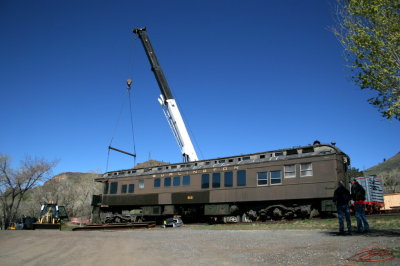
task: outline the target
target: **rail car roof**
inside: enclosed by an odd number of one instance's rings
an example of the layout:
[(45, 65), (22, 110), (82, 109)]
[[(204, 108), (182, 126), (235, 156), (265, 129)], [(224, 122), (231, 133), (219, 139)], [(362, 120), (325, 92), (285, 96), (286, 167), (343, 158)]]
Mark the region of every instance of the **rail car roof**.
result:
[(333, 144), (317, 144), (315, 145), (299, 146), (286, 149), (282, 149), (270, 151), (248, 154), (226, 157), (222, 157), (211, 159), (188, 162), (174, 163), (142, 168), (135, 168), (112, 171), (104, 173), (102, 177), (94, 179), (95, 181), (102, 182), (111, 179), (129, 176), (138, 176), (163, 173), (167, 173), (194, 170), (198, 170), (208, 168), (224, 167), (254, 163), (279, 160), (286, 160), (330, 154), (344, 154), (347, 158), (347, 163), (350, 164), (350, 160), (348, 156)]

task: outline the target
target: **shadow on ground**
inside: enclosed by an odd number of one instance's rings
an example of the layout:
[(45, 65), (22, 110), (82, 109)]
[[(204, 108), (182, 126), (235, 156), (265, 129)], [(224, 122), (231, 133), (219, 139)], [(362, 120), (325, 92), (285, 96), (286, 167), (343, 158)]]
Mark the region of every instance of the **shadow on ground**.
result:
[[(373, 229), (368, 233), (359, 233), (355, 231), (353, 231), (351, 236), (359, 236), (376, 237), (400, 237), (400, 229)], [(322, 232), (325, 234), (332, 236), (336, 236), (341, 237), (345, 236), (349, 236), (351, 235), (346, 234), (342, 235), (338, 234), (338, 231), (329, 231), (327, 232)]]

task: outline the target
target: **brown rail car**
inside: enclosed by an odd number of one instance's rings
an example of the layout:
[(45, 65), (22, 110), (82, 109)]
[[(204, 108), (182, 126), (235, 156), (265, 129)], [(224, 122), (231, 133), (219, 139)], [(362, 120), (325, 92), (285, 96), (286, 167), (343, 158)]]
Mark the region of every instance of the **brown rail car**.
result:
[(349, 157), (334, 145), (322, 144), (317, 142), (312, 145), (237, 156), (190, 162), (173, 164), (137, 169), (130, 169), (108, 172), (95, 181), (104, 183), (104, 193), (94, 197), (94, 213), (103, 223), (106, 217), (116, 213), (124, 215), (139, 215), (145, 219), (160, 220), (168, 216), (179, 215), (184, 219), (200, 220), (206, 218), (228, 222), (237, 222), (310, 216), (312, 209), (319, 212), (334, 211), (331, 200), (338, 181), (345, 181), (345, 174), (350, 162)]

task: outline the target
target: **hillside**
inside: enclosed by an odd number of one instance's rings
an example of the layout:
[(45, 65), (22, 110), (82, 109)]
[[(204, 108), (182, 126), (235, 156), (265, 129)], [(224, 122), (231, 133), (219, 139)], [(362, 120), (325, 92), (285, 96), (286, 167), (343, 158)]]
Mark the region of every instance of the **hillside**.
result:
[(135, 167), (136, 169), (140, 168), (144, 168), (157, 166), (169, 164), (168, 162), (159, 161), (155, 160), (150, 160), (140, 163), (138, 163)]
[(383, 162), (364, 171), (364, 173), (368, 174), (369, 175), (378, 175), (379, 173), (391, 171), (391, 170), (396, 169), (399, 171), (400, 171), (400, 152), (398, 153), (389, 159)]
[(89, 218), (92, 210), (91, 204), (93, 195), (101, 194), (102, 188), (102, 184), (93, 180), (101, 175), (94, 173), (65, 172), (55, 176), (40, 186), (36, 187), (29, 191), (21, 205), (19, 210), (21, 215), (32, 216), (37, 216), (40, 209), (40, 205), (43, 203), (52, 201), (56, 202), (60, 205), (65, 206), (67, 212), (70, 217), (82, 217)]
[(102, 176), (99, 174), (91, 173), (71, 172), (66, 172), (57, 175), (53, 177), (44, 184), (56, 182), (57, 183), (64, 182), (68, 181), (73, 183), (78, 184), (85, 180), (90, 179), (92, 180), (97, 177)]
[(364, 171), (364, 175), (375, 175), (380, 178), (384, 181), (384, 192), (387, 193), (400, 192), (400, 153), (397, 154), (385, 161)]

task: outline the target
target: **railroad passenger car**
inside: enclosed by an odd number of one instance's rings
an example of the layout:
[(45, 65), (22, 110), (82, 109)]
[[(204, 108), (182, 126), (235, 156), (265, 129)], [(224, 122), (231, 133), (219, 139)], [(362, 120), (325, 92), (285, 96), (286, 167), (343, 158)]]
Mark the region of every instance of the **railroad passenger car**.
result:
[(108, 172), (94, 181), (104, 183), (104, 193), (93, 197), (94, 213), (104, 222), (105, 217), (113, 214), (126, 215), (134, 213), (141, 213), (145, 219), (159, 220), (176, 215), (180, 215), (184, 221), (191, 219), (196, 221), (206, 219), (227, 222), (247, 222), (259, 220), (301, 217), (308, 217), (313, 212), (332, 211), (332, 196), (338, 181), (348, 182), (345, 174), (350, 163), (349, 157), (333, 144), (321, 144), (316, 141), (313, 145), (228, 157), (174, 164), (167, 164), (148, 168), (130, 169)]

